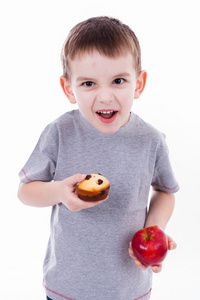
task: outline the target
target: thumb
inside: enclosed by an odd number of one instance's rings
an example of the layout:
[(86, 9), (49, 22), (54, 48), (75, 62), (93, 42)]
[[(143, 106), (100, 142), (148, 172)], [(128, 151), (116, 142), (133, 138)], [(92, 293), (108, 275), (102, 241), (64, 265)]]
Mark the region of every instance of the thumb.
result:
[(66, 183), (68, 187), (73, 188), (75, 188), (77, 184), (78, 183), (84, 180), (86, 176), (86, 174), (78, 174), (80, 173), (76, 174), (67, 178), (65, 181), (65, 183)]
[(167, 236), (168, 242), (168, 250), (172, 250), (176, 249), (177, 245), (175, 241), (169, 236)]
[(136, 259), (136, 257), (132, 248), (132, 242), (129, 242), (129, 249), (128, 249), (130, 257), (132, 257), (132, 258)]

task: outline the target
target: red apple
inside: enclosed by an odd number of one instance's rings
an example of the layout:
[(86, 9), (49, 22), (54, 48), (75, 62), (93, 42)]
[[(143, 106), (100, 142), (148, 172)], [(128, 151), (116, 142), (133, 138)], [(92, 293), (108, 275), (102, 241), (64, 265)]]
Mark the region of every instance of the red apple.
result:
[(132, 247), (135, 255), (138, 259), (138, 260), (144, 264), (149, 266), (152, 265), (159, 265), (165, 258), (167, 254), (168, 248), (167, 239), (166, 235), (163, 230), (162, 230), (157, 226), (152, 226), (150, 227), (144, 228), (138, 231), (134, 236), (132, 240)]

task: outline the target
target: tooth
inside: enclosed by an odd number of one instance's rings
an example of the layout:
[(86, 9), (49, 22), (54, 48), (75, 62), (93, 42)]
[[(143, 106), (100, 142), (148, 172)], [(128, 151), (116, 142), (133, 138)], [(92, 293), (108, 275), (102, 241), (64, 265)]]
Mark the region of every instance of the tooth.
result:
[(103, 111), (99, 113), (105, 114), (109, 114), (113, 111)]

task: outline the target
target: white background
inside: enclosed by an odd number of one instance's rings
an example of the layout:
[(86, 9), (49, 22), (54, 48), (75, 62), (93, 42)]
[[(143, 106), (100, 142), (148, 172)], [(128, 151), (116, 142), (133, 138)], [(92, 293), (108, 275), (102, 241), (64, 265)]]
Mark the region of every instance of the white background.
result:
[(1, 47), (0, 63), (1, 139), (1, 163), (0, 258), (0, 298), (4, 300), (36, 300), (45, 299), (42, 283), (42, 265), (49, 232), (50, 208), (35, 208), (24, 206), (16, 197), (19, 179), (18, 173), (28, 158), (44, 126), (66, 111), (76, 107), (68, 104), (59, 84), (59, 78), (61, 74), (60, 53), (62, 45), (70, 28), (78, 22), (92, 16), (107, 15), (121, 19), (133, 29), (140, 40), (142, 51), (142, 65), (148, 72), (147, 86), (141, 98), (134, 103), (133, 110), (147, 121), (166, 133), (173, 168), (181, 188), (176, 197), (176, 208), (166, 230), (177, 242), (178, 246), (177, 250), (169, 253), (161, 273), (154, 275), (154, 283), (152, 293), (152, 300), (177, 300), (200, 299), (199, 252), (200, 243), (199, 200), (200, 172), (200, 141), (199, 106), (200, 94), (199, 90), (200, 50), (199, 32), (200, 26), (200, 10), (198, 1), (171, 0), (165, 1), (154, 0), (128, 1), (106, 0), (98, 1), (37, 0), (33, 1), (23, 0), (1, 1), (0, 13)]

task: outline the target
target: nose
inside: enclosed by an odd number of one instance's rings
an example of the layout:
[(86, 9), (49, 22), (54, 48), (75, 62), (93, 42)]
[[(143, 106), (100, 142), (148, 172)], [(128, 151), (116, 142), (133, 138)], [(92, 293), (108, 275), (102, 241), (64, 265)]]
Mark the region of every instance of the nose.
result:
[(114, 96), (111, 89), (107, 87), (101, 87), (103, 88), (99, 89), (97, 96), (97, 100), (101, 103), (108, 104), (113, 102), (115, 97)]

